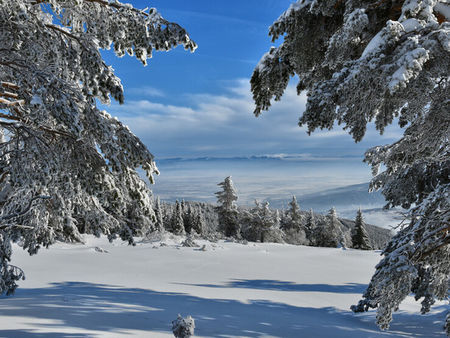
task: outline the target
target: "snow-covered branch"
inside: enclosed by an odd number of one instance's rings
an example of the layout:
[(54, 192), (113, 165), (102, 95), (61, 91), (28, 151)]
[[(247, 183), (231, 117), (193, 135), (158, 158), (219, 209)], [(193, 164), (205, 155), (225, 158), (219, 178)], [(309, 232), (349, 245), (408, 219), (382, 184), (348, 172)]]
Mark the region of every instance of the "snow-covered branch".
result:
[(398, 119), (400, 127), (405, 128), (403, 137), (395, 143), (370, 149), (365, 153), (365, 161), (372, 166), (374, 177), (370, 185), (371, 190), (381, 189), (390, 207), (400, 206), (411, 211), (409, 224), (403, 226), (384, 252), (384, 259), (380, 262), (362, 301), (353, 308), (356, 312), (378, 307), (377, 322), (385, 330), (392, 319), (392, 313), (409, 293), (413, 292), (417, 299), (424, 298), (422, 312), (427, 312), (435, 298), (442, 299), (447, 297), (450, 268), (450, 251), (448, 229), (448, 214), (441, 210), (450, 210), (450, 146), (449, 142), (450, 128), (450, 53), (450, 8), (447, 0), (422, 1), (318, 1), (300, 0), (290, 6), (268, 30), (274, 40), (283, 36), (285, 41), (264, 55), (254, 71), (251, 81), (256, 116), (269, 108), (273, 100), (280, 100), (292, 76), (298, 75), (298, 91), (308, 90), (307, 106), (299, 121), (311, 133), (320, 128), (332, 129), (336, 124), (342, 125), (357, 142), (365, 136), (368, 124), (374, 122), (376, 129), (383, 133), (386, 127)]
[[(27, 204), (24, 209), (12, 214), (0, 216), (0, 222), (5, 221), (22, 216), (29, 212), (31, 208), (34, 201), (38, 199), (43, 199), (43, 200), (52, 198), (50, 197), (52, 196), (38, 195), (40, 196), (35, 196), (28, 202), (28, 206)], [(8, 226), (0, 226), (0, 229), (3, 229)], [(31, 227), (26, 227), (29, 228)]]
[[(153, 51), (167, 51), (180, 45), (192, 51), (196, 48), (185, 29), (164, 19), (155, 9), (140, 10), (116, 1), (92, 0), (3, 0), (0, 10), (0, 45), (0, 210), (1, 232), (7, 230), (11, 236), (2, 237), (1, 241), (22, 240), (24, 249), (35, 254), (41, 246), (48, 246), (56, 240), (80, 241), (80, 233), (105, 234), (112, 238), (119, 236), (131, 242), (133, 236), (145, 234), (153, 225), (155, 218), (151, 200), (151, 192), (135, 170), (142, 167), (151, 181), (158, 172), (153, 156), (141, 141), (124, 124), (96, 107), (96, 99), (106, 103), (113, 99), (122, 104), (124, 99), (121, 81), (103, 59), (100, 50), (113, 47), (117, 56), (134, 55), (145, 65)], [(0, 257), (0, 283), (8, 268), (7, 262), (9, 254)], [(36, 203), (37, 199), (46, 199), (46, 203)], [(9, 290), (2, 287), (0, 294)]]

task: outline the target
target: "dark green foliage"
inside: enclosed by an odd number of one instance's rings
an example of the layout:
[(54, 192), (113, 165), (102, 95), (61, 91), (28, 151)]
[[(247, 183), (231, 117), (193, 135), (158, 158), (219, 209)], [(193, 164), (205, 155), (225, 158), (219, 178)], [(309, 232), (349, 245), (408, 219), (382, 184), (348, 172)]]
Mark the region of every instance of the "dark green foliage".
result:
[(365, 226), (361, 209), (359, 209), (357, 213), (357, 215), (355, 219), (355, 226), (353, 230), (352, 239), (352, 247), (356, 249), (367, 250), (372, 250), (372, 247), (370, 245), (369, 239)]

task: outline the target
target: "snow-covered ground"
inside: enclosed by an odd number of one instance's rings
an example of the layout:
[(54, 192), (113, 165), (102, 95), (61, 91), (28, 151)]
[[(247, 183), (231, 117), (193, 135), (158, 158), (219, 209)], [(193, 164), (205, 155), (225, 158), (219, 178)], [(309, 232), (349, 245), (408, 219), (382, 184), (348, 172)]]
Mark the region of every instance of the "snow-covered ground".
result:
[(172, 337), (170, 324), (179, 314), (192, 315), (196, 323), (196, 336), (201, 337), (425, 337), (444, 337), (442, 326), (446, 304), (435, 306), (432, 313), (424, 316), (417, 314), (419, 306), (412, 298), (407, 300), (395, 316), (390, 331), (381, 332), (374, 323), (375, 313), (355, 314), (349, 311), (350, 305), (358, 301), (368, 282), (380, 257), (377, 252), (271, 244), (241, 244), (221, 241), (217, 243), (199, 241), (207, 250), (179, 246), (177, 240), (166, 238), (163, 246), (159, 243), (138, 243), (136, 247), (131, 247), (120, 241), (109, 243), (103, 238), (86, 237), (86, 244), (57, 244), (33, 257), (15, 246), (13, 263), (23, 268), (27, 275), (14, 296), (0, 298), (0, 337)]

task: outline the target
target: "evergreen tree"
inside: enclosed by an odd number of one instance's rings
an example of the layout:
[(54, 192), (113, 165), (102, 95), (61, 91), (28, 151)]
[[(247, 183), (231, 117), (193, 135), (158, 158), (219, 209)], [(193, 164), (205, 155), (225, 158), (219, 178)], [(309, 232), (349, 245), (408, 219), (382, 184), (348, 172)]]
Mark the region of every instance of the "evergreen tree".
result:
[(184, 227), (186, 233), (191, 233), (191, 231), (193, 224), (194, 220), (194, 216), (192, 210), (192, 208), (190, 204), (188, 204), (183, 200), (181, 203), (182, 214)]
[(449, 142), (450, 128), (449, 72), (450, 66), (450, 16), (448, 0), (369, 1), (349, 0), (318, 1), (302, 0), (292, 4), (269, 29), (273, 41), (282, 36), (284, 41), (264, 55), (254, 72), (251, 81), (256, 116), (269, 108), (272, 99), (280, 100), (291, 76), (299, 76), (298, 93), (307, 90), (308, 98), (306, 109), (299, 121), (301, 125), (307, 125), (309, 134), (318, 128), (332, 128), (336, 122), (343, 125), (357, 142), (365, 135), (368, 122), (374, 121), (377, 129), (381, 132), (397, 118), (401, 127), (405, 127), (403, 138), (392, 144), (372, 148), (366, 152), (365, 161), (372, 165), (374, 176), (370, 189), (381, 189), (390, 207), (400, 206), (410, 210), (411, 222), (400, 230), (383, 252), (384, 257), (379, 264), (362, 301), (352, 309), (359, 312), (377, 307), (377, 323), (383, 329), (387, 329), (392, 319), (392, 313), (411, 292), (419, 299), (424, 298), (422, 312), (428, 311), (432, 299), (447, 299), (450, 268), (450, 199), (450, 146)]
[(11, 241), (7, 232), (0, 231), (0, 290), (8, 295), (13, 294), (15, 290), (18, 286), (16, 282), (24, 278), (24, 274), (21, 269), (13, 265), (9, 264), (11, 257)]
[(258, 214), (259, 222), (259, 226), (260, 230), (258, 231), (260, 234), (260, 242), (262, 243), (266, 241), (267, 241), (268, 235), (275, 225), (276, 219), (271, 211), (269, 207), (269, 202), (266, 201), (262, 206), (260, 206)]
[(355, 226), (353, 230), (352, 241), (352, 247), (356, 249), (367, 250), (372, 250), (367, 232), (365, 228), (365, 225), (361, 209), (358, 209), (358, 211), (355, 220)]
[(224, 232), (225, 236), (230, 237), (240, 237), (240, 226), (238, 220), (238, 214), (237, 207), (235, 203), (238, 198), (237, 194), (230, 176), (222, 182), (217, 185), (223, 189), (220, 191), (215, 193), (219, 204), (216, 209), (219, 215), (219, 224), (221, 228)]
[(338, 247), (340, 243), (341, 226), (340, 222), (337, 217), (337, 213), (334, 207), (329, 210), (329, 212), (326, 217), (326, 220), (323, 226), (317, 228), (315, 242), (317, 246), (326, 247)]
[(250, 211), (246, 211), (242, 221), (245, 225), (243, 232), (244, 238), (250, 241), (272, 242), (283, 243), (283, 233), (279, 226), (279, 213), (270, 210), (268, 201), (262, 204), (255, 199), (255, 206)]
[(281, 223), (281, 218), (278, 209), (271, 213), (272, 214), (271, 219), (272, 217), (271, 223), (272, 223), (270, 227), (266, 233), (263, 239), (267, 242), (280, 243), (284, 243), (284, 234), (281, 228), (280, 229)]
[(311, 243), (313, 243), (313, 235), (316, 228), (316, 222), (313, 211), (311, 208), (306, 219), (305, 229), (306, 237), (310, 242)]
[(186, 233), (185, 232), (182, 209), (181, 205), (177, 200), (175, 204), (175, 210), (172, 216), (172, 232), (177, 235), (183, 235)]
[(204, 216), (202, 212), (199, 208), (195, 209), (194, 210), (193, 215), (193, 219), (192, 230), (194, 230), (197, 234), (202, 235), (204, 234), (205, 226), (205, 220)]
[(172, 221), (174, 209), (170, 204), (166, 203), (162, 203), (161, 206), (163, 214), (163, 219), (164, 229), (167, 231), (172, 231)]
[[(115, 54), (120, 57), (126, 53), (133, 55), (145, 65), (155, 50), (167, 51), (180, 44), (192, 51), (197, 47), (182, 27), (166, 20), (154, 9), (139, 10), (118, 1), (96, 0), (37, 0), (2, 0), (0, 8), (0, 116), (0, 136), (7, 134), (0, 142), (0, 247), (9, 248), (11, 244), (4, 241), (21, 241), (30, 254), (36, 253), (41, 246), (47, 246), (58, 240), (77, 241), (81, 232), (108, 235), (111, 239), (118, 235), (131, 243), (133, 236), (143, 234), (155, 222), (149, 189), (134, 169), (142, 168), (152, 183), (154, 174), (158, 173), (153, 156), (139, 139), (122, 123), (97, 107), (97, 99), (108, 104), (112, 98), (120, 103), (124, 101), (123, 88), (119, 79), (103, 59), (99, 49), (114, 49)], [(0, 257), (0, 294), (12, 292), (16, 287), (14, 282), (20, 274), (16, 268), (9, 266), (10, 250), (2, 250)]]
[(287, 221), (284, 225), (284, 229), (286, 230), (291, 229), (298, 231), (300, 230), (304, 230), (302, 217), (300, 210), (300, 208), (298, 204), (295, 196), (293, 196), (291, 201), (289, 204), (289, 208), (287, 212), (288, 217)]
[(163, 216), (163, 212), (161, 206), (160, 199), (158, 196), (156, 200), (155, 217), (155, 227), (154, 225), (155, 231), (164, 232), (165, 228), (164, 225)]
[(280, 214), (278, 209), (276, 209), (274, 216), (274, 227), (276, 228), (280, 228), (281, 224), (281, 219)]
[(306, 235), (305, 228), (303, 222), (303, 216), (301, 215), (300, 208), (298, 204), (295, 196), (293, 196), (291, 201), (289, 204), (289, 208), (286, 212), (285, 217), (282, 222), (284, 234), (284, 239), (287, 243), (297, 245), (304, 245), (308, 244), (308, 240), (306, 239)]

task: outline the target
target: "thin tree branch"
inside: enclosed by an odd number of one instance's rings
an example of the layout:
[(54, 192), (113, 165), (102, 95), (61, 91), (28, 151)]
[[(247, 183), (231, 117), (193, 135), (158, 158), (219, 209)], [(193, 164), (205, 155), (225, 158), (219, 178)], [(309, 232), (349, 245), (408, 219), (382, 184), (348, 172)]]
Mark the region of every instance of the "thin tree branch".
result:
[[(72, 135), (71, 134), (66, 132), (53, 129), (47, 127), (41, 126), (39, 129), (46, 132), (53, 134), (55, 134), (69, 138), (70, 138), (74, 140), (77, 139)], [(24, 119), (19, 117), (6, 114), (0, 113), (0, 118), (3, 118), (16, 121), (22, 122), (26, 122)], [(13, 123), (8, 123), (0, 121), (0, 125), (1, 124), (9, 126), (17, 126)]]
[[(84, 0), (85, 2), (96, 3), (97, 3), (106, 7), (111, 7), (117, 9), (117, 10), (124, 9), (130, 10), (134, 12), (148, 17), (151, 13), (152, 15), (153, 13), (151, 8), (149, 14), (142, 10), (137, 9), (133, 7), (128, 7), (123, 5), (123, 4), (115, 2), (111, 2), (104, 0)], [(33, 5), (48, 3), (48, 0), (35, 0), (37, 1), (30, 3)], [(166, 20), (161, 18), (161, 20), (164, 24), (168, 24), (168, 20), (167, 22)]]

